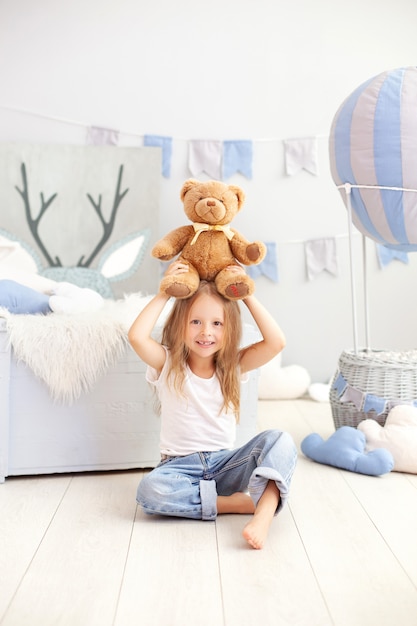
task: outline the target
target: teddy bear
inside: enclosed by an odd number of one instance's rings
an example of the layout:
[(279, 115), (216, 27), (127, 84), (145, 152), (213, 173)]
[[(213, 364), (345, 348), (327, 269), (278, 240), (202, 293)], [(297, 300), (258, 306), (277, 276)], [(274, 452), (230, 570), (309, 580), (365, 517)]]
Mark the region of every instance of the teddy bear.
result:
[[(266, 245), (259, 241), (250, 242), (237, 230), (230, 228), (230, 223), (241, 209), (245, 199), (245, 193), (238, 186), (226, 184), (217, 180), (200, 181), (193, 179), (188, 179), (181, 188), (180, 197), (183, 203), (184, 212), (193, 224), (182, 226), (170, 232), (155, 244), (151, 252), (152, 256), (166, 262), (179, 254), (178, 261), (188, 265), (188, 271), (182, 274), (165, 276), (160, 283), (160, 292), (179, 299), (190, 297), (195, 293), (201, 280), (214, 281), (218, 292), (230, 300), (238, 300), (246, 297), (254, 292), (254, 282), (245, 272), (241, 265), (259, 264), (266, 256)], [(241, 271), (227, 272), (226, 267), (237, 266)]]

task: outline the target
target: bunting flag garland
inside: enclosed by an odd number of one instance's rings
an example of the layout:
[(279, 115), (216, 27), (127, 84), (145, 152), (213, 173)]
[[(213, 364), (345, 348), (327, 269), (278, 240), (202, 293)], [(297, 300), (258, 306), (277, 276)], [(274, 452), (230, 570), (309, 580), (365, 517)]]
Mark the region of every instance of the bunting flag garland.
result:
[(144, 146), (153, 147), (162, 147), (162, 175), (166, 178), (170, 177), (171, 164), (172, 150), (172, 137), (161, 136), (157, 135), (144, 135)]
[[(223, 172), (224, 177), (230, 176), (235, 172), (240, 172), (249, 179), (252, 178), (253, 140), (191, 140), (183, 138), (178, 138), (189, 143), (189, 160), (188, 164), (192, 174), (197, 176), (202, 170), (212, 177), (220, 180)], [(105, 127), (89, 126), (80, 121), (52, 116), (38, 112), (16, 107), (11, 107), (0, 103), (0, 109), (9, 110), (27, 115), (44, 118), (65, 124), (84, 127), (87, 131), (87, 144), (96, 145), (118, 145), (122, 135), (134, 136), (144, 139), (145, 145), (162, 147), (166, 154), (166, 161), (163, 168), (163, 176), (169, 176), (171, 154), (173, 138), (156, 135), (138, 133), (128, 129), (116, 130)], [(288, 175), (293, 175), (304, 169), (313, 174), (318, 175), (317, 142), (318, 137), (328, 139), (327, 135), (317, 135), (313, 137), (287, 139), (279, 138), (270, 138), (257, 140), (284, 144), (285, 148), (286, 171)], [(222, 147), (224, 152), (224, 169), (222, 173)]]
[(349, 401), (353, 403), (358, 411), (362, 411), (368, 413), (373, 409), (378, 416), (390, 410), (395, 406), (399, 404), (405, 404), (417, 407), (417, 400), (408, 400), (406, 401), (395, 398), (383, 398), (370, 393), (363, 392), (349, 385), (341, 373), (337, 371), (337, 375), (335, 378), (332, 386), (337, 392), (338, 398), (342, 404)]
[(252, 175), (253, 147), (252, 141), (248, 140), (227, 140), (223, 142), (223, 179), (227, 179), (237, 172), (242, 173), (246, 178), (251, 179)]
[(339, 398), (340, 397), (345, 393), (347, 386), (347, 382), (341, 374), (334, 378), (333, 387), (337, 392)]
[(190, 140), (189, 145), (189, 168), (192, 175), (197, 176), (203, 171), (214, 179), (221, 180), (222, 142), (215, 140)]
[(384, 399), (372, 394), (365, 394), (363, 405), (363, 411), (367, 413), (373, 409), (377, 415), (381, 415), (385, 410), (387, 403), (388, 402)]
[(251, 278), (255, 279), (261, 275), (265, 276), (273, 282), (278, 283), (279, 281), (276, 244), (275, 242), (265, 242), (265, 244), (267, 251), (265, 258), (262, 262), (257, 265), (252, 265), (247, 267), (247, 273)]
[(87, 144), (98, 146), (112, 145), (117, 146), (119, 142), (119, 132), (115, 130), (111, 129), (93, 126), (90, 126), (87, 130)]
[(375, 243), (376, 247), (379, 264), (382, 269), (388, 265), (394, 258), (406, 264), (410, 263), (409, 262), (408, 253), (404, 251), (396, 249), (388, 248), (381, 244)]
[(289, 139), (284, 141), (285, 153), (286, 173), (288, 176), (292, 176), (298, 173), (303, 169), (315, 175), (318, 175), (318, 156), (317, 137), (308, 137), (310, 138)]
[(348, 386), (345, 390), (344, 394), (341, 397), (341, 402), (344, 403), (349, 401), (353, 403), (357, 408), (363, 405), (363, 393), (358, 390), (352, 387)]
[(311, 240), (305, 242), (305, 249), (307, 269), (308, 279), (311, 281), (320, 273), (325, 270), (337, 277), (338, 273), (338, 264), (336, 248), (336, 239), (334, 238), (326, 238)]

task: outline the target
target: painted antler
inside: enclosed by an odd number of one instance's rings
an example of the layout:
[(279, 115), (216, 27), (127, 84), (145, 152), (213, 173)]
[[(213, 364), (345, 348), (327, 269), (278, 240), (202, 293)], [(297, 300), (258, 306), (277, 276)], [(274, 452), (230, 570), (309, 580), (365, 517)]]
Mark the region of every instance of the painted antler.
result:
[(62, 265), (59, 257), (55, 257), (55, 260), (50, 256), (39, 236), (38, 230), (40, 221), (43, 215), (46, 211), (57, 195), (57, 193), (53, 194), (46, 202), (42, 192), (40, 193), (41, 203), (41, 207), (37, 218), (32, 218), (30, 206), (28, 187), (26, 169), (25, 163), (21, 163), (21, 168), (23, 187), (21, 190), (18, 186), (14, 186), (21, 196), (24, 202), (26, 218), (31, 232), (38, 245), (51, 267), (61, 267)]
[(96, 247), (86, 261), (84, 261), (84, 254), (80, 259), (77, 266), (82, 267), (88, 267), (110, 237), (114, 226), (117, 211), (123, 198), (129, 190), (129, 188), (125, 189), (121, 194), (120, 191), (123, 172), (123, 165), (120, 165), (119, 169), (118, 180), (114, 198), (113, 205), (110, 218), (108, 222), (104, 219), (101, 206), (102, 197), (100, 193), (97, 204), (89, 193), (87, 196), (94, 208), (103, 226), (103, 235)]

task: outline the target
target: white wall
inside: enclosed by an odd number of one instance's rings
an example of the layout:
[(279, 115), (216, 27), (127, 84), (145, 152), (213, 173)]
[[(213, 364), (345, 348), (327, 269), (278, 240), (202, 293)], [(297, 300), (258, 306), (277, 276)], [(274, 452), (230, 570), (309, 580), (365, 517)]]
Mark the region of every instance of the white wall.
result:
[[(233, 225), (248, 237), (277, 242), (280, 281), (277, 285), (263, 277), (257, 280), (257, 293), (280, 322), (288, 337), (282, 363), (305, 365), (314, 381), (326, 381), (334, 373), (340, 351), (353, 345), (346, 212), (329, 174), (327, 141), (331, 122), (340, 103), (363, 81), (387, 69), (416, 64), (417, 54), (417, 4), (411, 0), (292, 0), (174, 0), (0, 0), (0, 140), (83, 144), (89, 124), (121, 130), (121, 145), (141, 145), (144, 133), (173, 136), (173, 157), (170, 179), (161, 180), (161, 234), (185, 222), (178, 194), (183, 181), (188, 178), (187, 153), (189, 139), (252, 139), (254, 143), (254, 175), (251, 181), (237, 174), (227, 181), (241, 186), (247, 193), (245, 207)], [(368, 242), (372, 348), (412, 349), (416, 344), (416, 304), (417, 260), (412, 254), (408, 266), (396, 261), (383, 271), (378, 268), (373, 242)], [(337, 279), (325, 273), (310, 283), (306, 280), (304, 240), (335, 235), (337, 240), (340, 271)], [(320, 174), (316, 177), (306, 172), (290, 178), (284, 174), (284, 138), (318, 136)], [(360, 259), (360, 236), (355, 237), (355, 258)]]

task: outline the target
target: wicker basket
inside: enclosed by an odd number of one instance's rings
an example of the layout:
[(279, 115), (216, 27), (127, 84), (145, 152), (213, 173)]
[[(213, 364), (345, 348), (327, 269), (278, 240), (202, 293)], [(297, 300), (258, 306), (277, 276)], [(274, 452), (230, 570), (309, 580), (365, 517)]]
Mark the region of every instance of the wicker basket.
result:
[[(375, 419), (382, 427), (385, 423), (386, 417), (392, 407), (400, 403), (411, 403), (417, 399), (417, 351), (397, 352), (366, 350), (359, 350), (356, 355), (353, 351), (344, 351), (339, 358), (339, 367), (332, 380), (329, 396), (333, 418), (336, 429), (342, 426), (351, 426), (356, 427), (358, 423), (366, 419)], [(349, 400), (342, 402), (343, 394), (340, 389), (334, 387), (335, 380), (340, 379), (340, 373), (347, 385), (360, 393), (356, 396), (371, 394), (375, 399), (379, 398), (384, 406), (383, 413), (373, 409), (364, 411), (364, 404), (358, 409), (358, 403)]]

